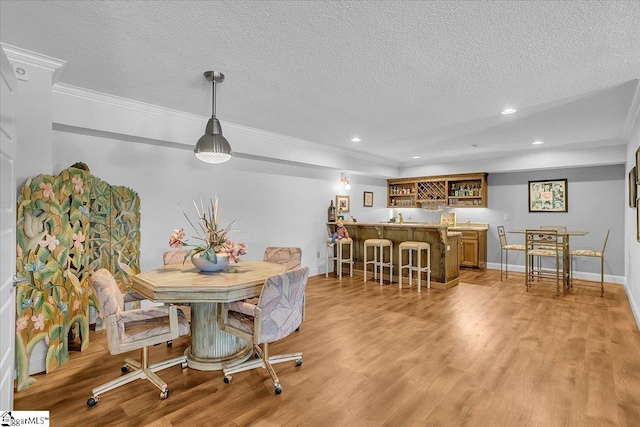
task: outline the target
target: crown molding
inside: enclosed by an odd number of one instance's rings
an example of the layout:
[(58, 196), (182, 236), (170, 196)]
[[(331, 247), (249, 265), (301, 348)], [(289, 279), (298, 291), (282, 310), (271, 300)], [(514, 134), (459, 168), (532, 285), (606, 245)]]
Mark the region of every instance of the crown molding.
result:
[[(197, 123), (204, 126), (209, 117), (201, 116), (129, 99), (62, 83), (56, 83), (52, 89), (53, 93), (70, 96), (90, 101), (143, 113), (157, 115), (169, 119)], [(371, 163), (378, 163), (382, 162), (389, 167), (394, 167), (388, 160), (365, 153), (343, 149), (338, 147), (327, 146), (306, 140), (262, 130), (220, 120), (226, 132), (230, 132), (249, 137), (272, 141), (290, 146), (292, 151), (302, 148), (330, 154), (337, 156), (347, 156)]]
[(52, 92), (56, 94), (66, 95), (93, 102), (96, 102), (116, 107), (140, 112), (153, 114), (172, 119), (176, 119), (200, 123), (206, 122), (209, 118), (201, 116), (167, 108), (126, 98), (108, 94), (63, 83), (57, 83), (52, 87)]
[(33, 66), (52, 72), (52, 84), (56, 84), (60, 77), (62, 71), (67, 62), (63, 60), (55, 58), (35, 52), (4, 43), (0, 43), (7, 56), (12, 63), (18, 63)]

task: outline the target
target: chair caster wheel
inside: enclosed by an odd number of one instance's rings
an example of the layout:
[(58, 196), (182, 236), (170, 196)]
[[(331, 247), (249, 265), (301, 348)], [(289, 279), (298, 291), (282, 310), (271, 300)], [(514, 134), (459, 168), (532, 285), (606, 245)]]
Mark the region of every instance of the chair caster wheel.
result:
[(279, 385), (275, 387), (275, 394), (280, 395), (282, 391), (282, 387)]
[(97, 403), (97, 399), (93, 397), (92, 397), (87, 400), (87, 406), (92, 407), (96, 405)]
[(129, 371), (129, 366), (125, 365), (124, 364), (121, 368), (121, 372), (124, 373), (128, 373)]
[(301, 366), (303, 362), (302, 359), (298, 359), (295, 361), (295, 365), (298, 367)]
[(165, 391), (160, 393), (160, 398), (163, 399), (163, 400), (168, 398), (169, 396), (169, 391), (168, 389), (166, 390)]
[(224, 382), (225, 384), (229, 384), (231, 381), (231, 377), (229, 376), (225, 376), (224, 378)]

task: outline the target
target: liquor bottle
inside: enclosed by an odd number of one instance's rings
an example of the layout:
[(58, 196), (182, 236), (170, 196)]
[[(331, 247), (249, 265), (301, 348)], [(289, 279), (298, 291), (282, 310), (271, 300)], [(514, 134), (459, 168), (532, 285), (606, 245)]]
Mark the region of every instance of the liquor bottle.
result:
[(330, 205), (328, 209), (328, 222), (335, 222), (336, 220), (336, 208), (333, 203), (333, 200), (331, 200), (330, 203)]

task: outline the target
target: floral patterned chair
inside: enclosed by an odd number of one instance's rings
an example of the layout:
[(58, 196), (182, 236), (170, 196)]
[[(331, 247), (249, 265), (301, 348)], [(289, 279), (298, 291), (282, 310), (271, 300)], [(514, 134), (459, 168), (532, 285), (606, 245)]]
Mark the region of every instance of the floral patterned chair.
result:
[(240, 302), (237, 310), (231, 310), (229, 304), (224, 304), (219, 313), (221, 329), (252, 343), (256, 354), (259, 358), (249, 360), (239, 365), (223, 369), (225, 383), (230, 383), (232, 374), (260, 367), (265, 368), (273, 380), (276, 394), (280, 394), (282, 390), (279, 380), (272, 366), (273, 364), (296, 360), (296, 366), (302, 366), (302, 353), (295, 353), (283, 355), (269, 356), (268, 344), (284, 338), (296, 330), (302, 321), (303, 317), (304, 298), (309, 272), (308, 267), (301, 267), (266, 279), (264, 284), (257, 305)]
[(173, 251), (168, 251), (163, 254), (163, 264), (165, 265), (190, 263), (190, 259), (186, 255), (190, 252), (187, 250), (177, 250)]
[[(292, 270), (301, 266), (302, 249), (295, 247), (266, 247), (263, 257), (263, 261), (281, 264), (286, 266), (288, 270)], [(258, 301), (258, 297), (252, 298), (242, 301), (234, 302), (230, 303), (230, 308), (233, 310), (239, 311), (239, 304), (244, 302), (256, 305)], [(303, 315), (303, 321), (304, 319), (304, 313)]]
[(292, 270), (301, 266), (302, 249), (295, 247), (267, 247), (264, 252), (263, 261), (276, 263), (286, 265), (288, 270)]
[(147, 379), (161, 390), (160, 396), (163, 400), (169, 396), (169, 391), (166, 383), (154, 373), (158, 371), (179, 364), (186, 368), (186, 355), (155, 364), (149, 366), (149, 347), (190, 333), (190, 325), (183, 313), (174, 306), (157, 306), (124, 311), (124, 297), (111, 273), (105, 269), (101, 269), (91, 274), (91, 281), (100, 305), (100, 309), (105, 320), (109, 352), (114, 355), (137, 349), (141, 349), (141, 358), (139, 362), (126, 357), (122, 371), (125, 375), (92, 389), (93, 396), (86, 401), (89, 407), (95, 406), (100, 399), (101, 394), (138, 379)]

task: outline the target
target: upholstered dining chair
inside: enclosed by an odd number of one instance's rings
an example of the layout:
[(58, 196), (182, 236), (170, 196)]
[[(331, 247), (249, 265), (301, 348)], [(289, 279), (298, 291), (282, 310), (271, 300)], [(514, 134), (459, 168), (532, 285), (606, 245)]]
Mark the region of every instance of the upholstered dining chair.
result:
[(290, 270), (297, 268), (301, 266), (301, 260), (302, 252), (301, 248), (295, 247), (267, 247), (264, 252), (263, 261), (276, 263), (284, 265)]
[(507, 244), (507, 238), (505, 232), (504, 226), (498, 226), (497, 228), (499, 241), (501, 250), (500, 257), (500, 262), (501, 282), (503, 275), (503, 253), (506, 261), (504, 262), (505, 268), (505, 273), (504, 277), (508, 279), (508, 255), (509, 251), (520, 251), (524, 252), (526, 250), (526, 246), (523, 244)]
[[(287, 266), (287, 270), (291, 270), (301, 266), (301, 260), (302, 252), (301, 248), (293, 247), (266, 247), (263, 257), (263, 261), (275, 263)], [(240, 303), (245, 302), (256, 305), (258, 301), (257, 297), (253, 298), (250, 298), (243, 301), (239, 301), (230, 303), (231, 310), (240, 310)], [(304, 319), (304, 313), (303, 315), (303, 321)]]
[(163, 265), (178, 264), (182, 264), (186, 261), (190, 262), (187, 254), (190, 252), (187, 250), (177, 250), (173, 251), (168, 251), (163, 254)]
[[(533, 283), (534, 279), (537, 275), (538, 281), (543, 277), (554, 277), (556, 282), (556, 291), (558, 297), (560, 293), (561, 273), (564, 269), (561, 266), (562, 257), (561, 250), (563, 245), (561, 236), (559, 236), (557, 230), (543, 230), (526, 230), (525, 269), (525, 282), (528, 293)], [(537, 272), (534, 267), (534, 257), (537, 257), (539, 264), (543, 257), (553, 258), (555, 262), (555, 269), (550, 272), (546, 272), (539, 267)]]
[(573, 284), (573, 257), (595, 257), (600, 259), (600, 286), (601, 292), (600, 296), (603, 297), (604, 295), (604, 254), (610, 232), (608, 229), (603, 246), (601, 251), (586, 249), (576, 249), (570, 251), (571, 262), (570, 273), (570, 283)]
[(100, 305), (100, 310), (106, 322), (106, 329), (109, 351), (113, 355), (140, 349), (141, 353), (140, 362), (126, 357), (122, 370), (125, 375), (92, 389), (93, 396), (86, 401), (89, 407), (95, 406), (103, 393), (109, 391), (138, 379), (147, 379), (161, 390), (160, 396), (163, 400), (169, 396), (169, 390), (167, 385), (155, 372), (179, 364), (186, 368), (186, 356), (182, 356), (154, 364), (149, 366), (149, 347), (190, 333), (190, 326), (183, 313), (174, 306), (157, 306), (124, 311), (124, 299), (112, 274), (107, 269), (101, 269), (91, 274), (91, 281)]
[(269, 278), (265, 281), (257, 305), (242, 302), (238, 310), (231, 310), (230, 304), (224, 304), (219, 312), (219, 321), (222, 330), (239, 337), (253, 344), (253, 349), (259, 358), (253, 359), (232, 367), (223, 367), (224, 379), (225, 383), (230, 383), (232, 374), (260, 367), (266, 369), (273, 381), (276, 395), (282, 393), (282, 387), (273, 367), (273, 364), (296, 360), (296, 366), (302, 365), (302, 352), (273, 356), (269, 355), (269, 344), (284, 338), (296, 330), (302, 321), (305, 291), (308, 279), (309, 267), (300, 267)]

